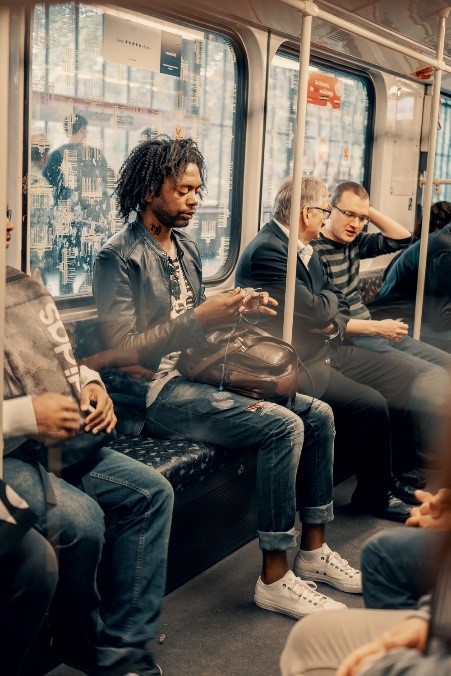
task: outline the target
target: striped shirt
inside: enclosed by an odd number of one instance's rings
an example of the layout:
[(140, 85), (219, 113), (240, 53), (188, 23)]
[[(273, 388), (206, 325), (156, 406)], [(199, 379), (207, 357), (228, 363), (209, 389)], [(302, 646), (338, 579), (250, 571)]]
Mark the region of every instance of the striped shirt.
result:
[(359, 234), (352, 243), (340, 243), (332, 240), (320, 233), (319, 238), (311, 243), (318, 254), (330, 280), (345, 296), (350, 306), (350, 318), (370, 319), (371, 315), (363, 302), (359, 285), (360, 258), (372, 258), (384, 254), (391, 253), (407, 247), (411, 241), (410, 237), (398, 240), (385, 237), (382, 233), (367, 234), (363, 233)]

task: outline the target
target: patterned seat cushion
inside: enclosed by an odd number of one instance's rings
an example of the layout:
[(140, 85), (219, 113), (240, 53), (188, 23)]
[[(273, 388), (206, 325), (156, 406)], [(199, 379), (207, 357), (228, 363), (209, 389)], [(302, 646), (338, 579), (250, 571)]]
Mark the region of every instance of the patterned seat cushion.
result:
[(112, 448), (152, 467), (164, 475), (171, 483), (175, 491), (182, 491), (205, 479), (209, 476), (221, 470), (232, 461), (239, 458), (242, 452), (200, 443), (189, 440), (156, 440), (148, 437), (119, 435), (111, 445)]
[(360, 273), (359, 285), (362, 295), (362, 299), (365, 304), (367, 304), (373, 300), (377, 293), (381, 285), (384, 271), (383, 269), (377, 269), (371, 270), (371, 269)]
[[(129, 436), (120, 433), (110, 447), (154, 468), (165, 476), (171, 483), (175, 491), (182, 491), (220, 471), (242, 455), (242, 451), (236, 451), (188, 440), (161, 440), (143, 436)], [(88, 319), (65, 323), (67, 332), (72, 338), (75, 355), (80, 358), (93, 354), (101, 349), (99, 338), (98, 319)]]

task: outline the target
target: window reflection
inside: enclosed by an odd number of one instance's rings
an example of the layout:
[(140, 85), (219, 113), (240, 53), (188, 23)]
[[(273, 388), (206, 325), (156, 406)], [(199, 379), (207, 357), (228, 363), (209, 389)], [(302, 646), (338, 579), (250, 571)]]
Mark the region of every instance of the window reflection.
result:
[[(451, 97), (442, 95), (440, 109), (440, 123), (438, 127), (437, 134), (436, 150), (434, 172), (434, 177), (451, 179), (451, 165), (450, 158), (451, 136)], [(451, 185), (441, 185), (439, 191), (433, 193), (432, 201), (435, 202), (443, 200), (447, 201), (451, 201)]]
[[(363, 182), (365, 178), (366, 143), (369, 105), (368, 84), (365, 78), (322, 67), (310, 66), (309, 73), (304, 159), (304, 173), (323, 179), (331, 190), (338, 182), (349, 180)], [(270, 72), (264, 165), (264, 179), (262, 213), (262, 223), (270, 219), (275, 194), (282, 181), (293, 172), (295, 127), (298, 85), (298, 59), (278, 51), (272, 62)]]
[[(124, 225), (116, 213), (113, 191), (117, 173), (131, 149), (142, 140), (163, 134), (195, 138), (206, 159), (208, 170), (208, 187), (200, 209), (189, 228), (200, 248), (205, 278), (217, 274), (226, 263), (229, 247), (232, 204), (230, 187), (233, 168), (236, 100), (236, 57), (230, 41), (217, 34), (117, 11), (67, 3), (35, 8), (32, 29), (31, 158), (28, 176), (28, 216), (30, 228), (29, 264), (32, 274), (41, 278), (54, 296), (89, 295), (91, 291), (93, 260), (106, 240)], [(105, 20), (106, 14), (120, 21), (128, 20), (124, 35), (135, 27), (181, 45), (179, 53), (174, 53), (176, 67), (159, 64), (160, 72), (140, 61), (139, 67), (105, 58), (106, 43), (110, 38)], [(38, 154), (41, 145), (45, 152)]]

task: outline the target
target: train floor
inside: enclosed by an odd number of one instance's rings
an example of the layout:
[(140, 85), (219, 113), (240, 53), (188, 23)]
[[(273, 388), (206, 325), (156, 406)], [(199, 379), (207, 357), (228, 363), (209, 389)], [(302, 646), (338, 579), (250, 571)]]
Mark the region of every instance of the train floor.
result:
[[(261, 558), (257, 540), (253, 541), (170, 594), (166, 597), (161, 622), (159, 642), (152, 646), (153, 653), (165, 676), (275, 676), (279, 675), (278, 660), (288, 634), (295, 621), (288, 617), (258, 608), (253, 603), (254, 586), (260, 571)], [(335, 488), (335, 520), (327, 528), (327, 542), (354, 566), (358, 566), (360, 548), (368, 537), (385, 528), (406, 527), (369, 516), (356, 516), (350, 512), (349, 502), (356, 482), (351, 477)], [(346, 594), (320, 583), (317, 589), (350, 607), (363, 607), (361, 595)], [(61, 665), (51, 672), (51, 676), (78, 676), (82, 673)], [(434, 471), (430, 477), (429, 485), (433, 490), (436, 478)]]

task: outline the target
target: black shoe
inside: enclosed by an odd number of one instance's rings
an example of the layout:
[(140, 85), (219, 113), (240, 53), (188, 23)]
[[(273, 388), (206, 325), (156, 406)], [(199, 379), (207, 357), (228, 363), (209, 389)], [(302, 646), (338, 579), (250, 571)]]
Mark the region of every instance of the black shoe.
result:
[(426, 487), (427, 481), (426, 476), (422, 473), (417, 470), (412, 470), (410, 471), (401, 472), (396, 474), (396, 477), (401, 483), (408, 484), (416, 489), (422, 489)]
[(162, 671), (160, 667), (154, 660), (151, 654), (148, 653), (138, 660), (126, 661), (121, 661), (117, 666), (105, 667), (98, 667), (93, 670), (86, 672), (91, 676), (126, 676), (131, 674), (134, 676), (162, 676)]
[(396, 497), (392, 492), (388, 492), (385, 500), (382, 506), (374, 510), (373, 513), (380, 518), (398, 522), (405, 522), (410, 515), (410, 508), (405, 502)]
[(354, 510), (361, 512), (365, 512), (370, 513), (380, 518), (398, 522), (405, 522), (410, 515), (410, 507), (401, 500), (394, 496), (392, 492), (387, 492), (382, 501), (361, 496), (363, 495), (357, 489), (351, 499), (351, 504)]
[(136, 673), (140, 676), (162, 676), (162, 670), (160, 666), (154, 661), (153, 657), (150, 653), (146, 653), (137, 664), (137, 669)]
[(405, 483), (397, 479), (393, 479), (392, 484), (392, 492), (394, 496), (402, 501), (411, 505), (416, 505), (420, 504), (415, 495), (416, 487), (413, 486), (407, 483)]

